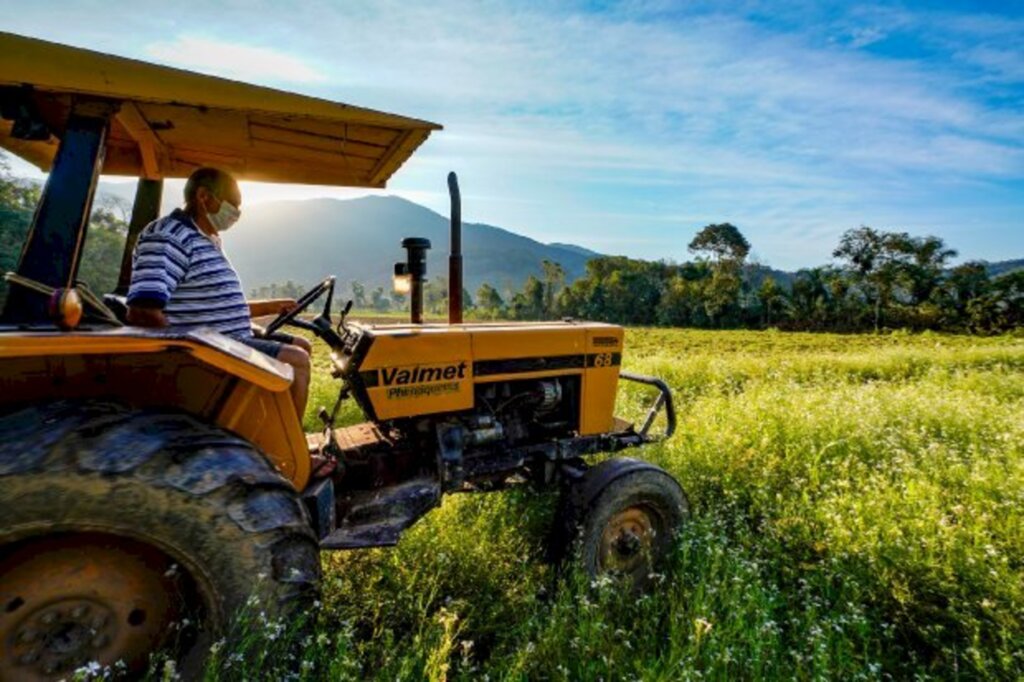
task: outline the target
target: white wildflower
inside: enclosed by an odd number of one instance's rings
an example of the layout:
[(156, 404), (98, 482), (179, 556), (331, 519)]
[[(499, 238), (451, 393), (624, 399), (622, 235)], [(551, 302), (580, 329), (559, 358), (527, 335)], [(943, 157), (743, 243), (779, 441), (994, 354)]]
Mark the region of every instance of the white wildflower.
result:
[(73, 675), (77, 678), (89, 679), (100, 674), (103, 670), (103, 668), (98, 661), (91, 661), (73, 671)]

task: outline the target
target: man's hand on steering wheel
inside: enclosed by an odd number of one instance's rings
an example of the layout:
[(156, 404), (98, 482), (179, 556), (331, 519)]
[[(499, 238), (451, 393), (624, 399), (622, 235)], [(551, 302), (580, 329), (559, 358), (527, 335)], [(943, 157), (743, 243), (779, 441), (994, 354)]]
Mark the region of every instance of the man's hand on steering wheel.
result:
[(286, 324), (291, 324), (300, 328), (316, 332), (315, 328), (309, 323), (299, 319), (298, 316), (321, 296), (325, 291), (333, 290), (334, 276), (327, 278), (312, 289), (304, 294), (292, 305), (281, 311), (277, 317), (266, 326), (265, 333), (270, 335)]

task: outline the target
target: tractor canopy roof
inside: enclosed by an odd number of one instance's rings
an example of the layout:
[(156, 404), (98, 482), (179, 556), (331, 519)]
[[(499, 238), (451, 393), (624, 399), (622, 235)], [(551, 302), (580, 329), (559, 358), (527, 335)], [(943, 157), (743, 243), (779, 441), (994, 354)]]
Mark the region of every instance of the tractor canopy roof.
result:
[(199, 166), (213, 166), (227, 170), (241, 180), (380, 188), (439, 124), (297, 94), (0, 32), (0, 103), (4, 104), (0, 126), (0, 145), (46, 171), (50, 169), (73, 107), (111, 105), (116, 108), (107, 138), (102, 173), (159, 179), (187, 176)]

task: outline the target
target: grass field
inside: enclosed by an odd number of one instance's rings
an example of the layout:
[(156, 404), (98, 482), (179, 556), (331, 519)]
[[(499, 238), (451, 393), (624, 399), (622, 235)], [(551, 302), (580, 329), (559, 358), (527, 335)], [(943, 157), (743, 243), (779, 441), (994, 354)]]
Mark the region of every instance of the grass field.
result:
[[(682, 421), (674, 439), (639, 453), (674, 473), (687, 491), (695, 514), (678, 541), (671, 566), (652, 593), (638, 598), (607, 583), (589, 584), (575, 576), (560, 584), (541, 557), (553, 500), (528, 490), (485, 496), (453, 497), (410, 531), (396, 549), (324, 555), (325, 593), (301, 655), (283, 652), (272, 624), (250, 640), (247, 652), (220, 652), (210, 678), (281, 677), (285, 670), (305, 679), (804, 679), (961, 678), (1020, 679), (1024, 674), (1024, 337), (978, 338), (935, 335), (848, 336), (753, 332), (707, 332), (634, 329), (628, 332), (625, 368), (664, 377), (673, 387)], [(331, 405), (336, 389), (326, 373), (326, 350), (319, 348), (308, 428), (317, 404)], [(619, 412), (634, 419), (642, 412), (641, 392), (622, 391)], [(348, 421), (359, 418), (353, 407), (343, 414)]]

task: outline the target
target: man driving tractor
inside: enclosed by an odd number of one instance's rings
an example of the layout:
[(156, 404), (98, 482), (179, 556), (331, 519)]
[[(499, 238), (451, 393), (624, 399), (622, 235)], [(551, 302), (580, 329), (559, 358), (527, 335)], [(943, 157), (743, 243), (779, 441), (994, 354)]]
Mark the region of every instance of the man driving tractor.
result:
[(309, 386), (311, 344), (304, 338), (278, 333), (269, 338), (259, 338), (253, 334), (251, 317), (286, 312), (292, 306), (278, 302), (247, 303), (238, 275), (222, 250), (221, 234), (231, 228), (240, 217), (241, 195), (237, 181), (229, 173), (207, 166), (194, 171), (187, 180), (184, 191), (185, 205), (147, 226), (141, 233), (134, 253), (131, 283), (127, 298), (129, 323), (135, 326), (185, 328), (205, 326), (227, 335), (292, 367), (294, 375), (291, 391), (300, 421), (304, 413)]

